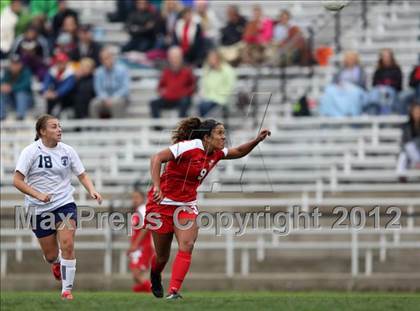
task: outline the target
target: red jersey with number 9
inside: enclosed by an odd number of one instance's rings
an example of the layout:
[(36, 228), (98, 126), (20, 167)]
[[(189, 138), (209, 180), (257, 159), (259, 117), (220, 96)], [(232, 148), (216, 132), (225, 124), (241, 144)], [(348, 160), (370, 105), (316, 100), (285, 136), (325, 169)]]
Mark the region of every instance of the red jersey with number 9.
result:
[(180, 202), (186, 203), (195, 201), (197, 196), (197, 189), (204, 179), (217, 163), (221, 159), (227, 155), (227, 148), (220, 150), (216, 150), (210, 154), (206, 154), (201, 139), (194, 139), (196, 140), (183, 141), (169, 147), (175, 158), (167, 163), (165, 170), (160, 179), (160, 186), (165, 198), (160, 204), (172, 204)]

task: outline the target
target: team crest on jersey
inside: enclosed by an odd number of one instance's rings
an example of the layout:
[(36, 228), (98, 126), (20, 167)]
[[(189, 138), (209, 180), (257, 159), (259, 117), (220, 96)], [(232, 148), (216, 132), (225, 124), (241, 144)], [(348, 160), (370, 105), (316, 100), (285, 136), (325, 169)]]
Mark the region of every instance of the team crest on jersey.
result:
[(67, 166), (69, 161), (68, 156), (62, 156), (61, 158), (61, 162), (63, 166)]

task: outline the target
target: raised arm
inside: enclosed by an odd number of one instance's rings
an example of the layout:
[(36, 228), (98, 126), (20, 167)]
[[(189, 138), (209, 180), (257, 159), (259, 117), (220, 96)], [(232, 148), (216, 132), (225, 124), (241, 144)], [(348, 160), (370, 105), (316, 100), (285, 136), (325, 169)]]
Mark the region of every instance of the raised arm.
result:
[(160, 202), (164, 197), (162, 191), (161, 193), (160, 184), (160, 177), (161, 167), (162, 163), (165, 163), (171, 160), (174, 160), (175, 158), (170, 149), (168, 148), (159, 152), (151, 157), (150, 169), (153, 186), (154, 190), (153, 191), (153, 200), (156, 202)]
[(227, 154), (223, 159), (235, 159), (243, 157), (250, 153), (260, 142), (266, 139), (266, 137), (271, 135), (271, 132), (267, 129), (263, 129), (258, 135), (257, 137), (239, 146), (231, 148), (228, 149), (228, 153)]

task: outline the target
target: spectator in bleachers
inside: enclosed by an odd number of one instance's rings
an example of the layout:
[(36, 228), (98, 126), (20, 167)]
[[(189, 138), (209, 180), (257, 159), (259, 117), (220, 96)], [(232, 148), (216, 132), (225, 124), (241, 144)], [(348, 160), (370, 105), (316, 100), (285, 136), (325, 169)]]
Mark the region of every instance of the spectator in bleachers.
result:
[(245, 18), (241, 15), (240, 15), (238, 7), (236, 5), (228, 6), (227, 13), (227, 22), (226, 26), (222, 28), (221, 33), (221, 43), (222, 45), (219, 50), (223, 58), (230, 63), (236, 64), (240, 57), (240, 52), (243, 47), (242, 39), (245, 28), (247, 22)]
[(373, 88), (369, 93), (368, 104), (365, 110), (370, 114), (389, 114), (397, 110), (398, 102), (398, 94), (402, 89), (402, 72), (399, 65), (396, 61), (392, 49), (383, 49), (380, 53), (378, 62), (373, 79)]
[(205, 51), (203, 49), (203, 40), (202, 29), (200, 24), (197, 19), (193, 18), (193, 13), (192, 9), (187, 7), (182, 10), (181, 17), (177, 22), (175, 26), (174, 39), (175, 44), (181, 47), (185, 61), (190, 64), (196, 64), (200, 65), (205, 55)]
[(10, 66), (6, 71), (3, 78), (1, 80), (1, 84), (0, 88), (1, 92), (0, 107), (0, 119), (3, 120), (6, 118), (7, 107), (15, 107), (17, 119), (22, 120), (25, 118), (26, 114), (32, 103), (31, 76), (31, 71), (23, 63), (18, 55), (13, 55), (10, 59)]
[(72, 16), (75, 20), (77, 25), (79, 22), (78, 17), (78, 13), (75, 11), (67, 7), (67, 1), (65, 0), (58, 0), (58, 11), (54, 16), (52, 19), (52, 34), (55, 40), (57, 38), (62, 28), (64, 21), (67, 16)]
[(126, 25), (126, 29), (130, 35), (130, 39), (128, 43), (122, 47), (122, 51), (126, 52), (129, 51), (134, 51), (145, 52), (151, 50), (155, 46), (157, 34), (157, 27), (158, 17), (155, 11), (146, 0), (136, 0), (136, 8), (129, 16)]
[(196, 0), (195, 5), (195, 11), (202, 30), (203, 38), (206, 50), (209, 50), (213, 48), (218, 40), (219, 30), (220, 27), (219, 22), (213, 10), (209, 8), (208, 4), (210, 3), (205, 0)]
[(266, 45), (272, 40), (272, 22), (270, 19), (263, 16), (262, 8), (258, 5), (255, 5), (253, 9), (253, 16), (252, 20), (248, 22), (246, 26), (244, 31), (243, 38), (246, 44), (242, 57), (242, 62), (250, 64), (259, 64), (265, 61), (264, 54)]
[(1, 11), (0, 18), (0, 59), (6, 58), (12, 47), (14, 39), (19, 35), (22, 34), (30, 22), (31, 18), (29, 14), (23, 5), (21, 0), (13, 0)]
[(301, 29), (296, 25), (291, 22), (291, 13), (287, 10), (282, 10), (274, 27), (272, 42), (267, 53), (267, 58), (270, 59), (270, 62), (276, 65), (280, 64), (284, 66), (289, 65), (308, 65), (310, 58), (310, 53), (308, 50), (307, 44)]
[(65, 53), (59, 52), (54, 57), (54, 66), (51, 67), (45, 77), (42, 89), (43, 96), (47, 102), (47, 113), (58, 117), (64, 109), (73, 109), (72, 92), (74, 89), (76, 81), (74, 72), (69, 62), (69, 58)]
[(106, 47), (101, 50), (100, 56), (102, 65), (96, 69), (94, 76), (94, 86), (97, 97), (92, 102), (90, 108), (90, 115), (95, 118), (119, 118), (124, 116), (129, 100), (129, 96), (130, 78), (129, 73), (125, 66), (120, 64), (116, 63), (114, 56), (110, 48)]
[(409, 121), (403, 126), (402, 145), (397, 164), (397, 173), (401, 182), (406, 182), (407, 180), (406, 173), (408, 169), (420, 169), (420, 101), (414, 101), (410, 109), (409, 117)]
[(162, 5), (159, 32), (162, 36), (161, 42), (159, 43), (161, 47), (167, 47), (172, 45), (174, 36), (175, 26), (178, 19), (182, 10), (182, 4), (177, 0), (165, 0)]
[(127, 21), (129, 14), (135, 10), (135, 0), (117, 0), (115, 1), (116, 7), (116, 11), (111, 13), (107, 13), (107, 17), (110, 22), (123, 22)]
[(415, 65), (409, 76), (409, 84), (410, 88), (407, 90), (400, 93), (399, 104), (398, 109), (397, 107), (397, 112), (405, 116), (408, 112), (408, 108), (413, 101), (415, 100), (420, 101), (420, 65)]
[(360, 63), (359, 54), (355, 51), (346, 51), (344, 54), (343, 63), (338, 73), (334, 76), (334, 80), (336, 83), (349, 82), (354, 84), (366, 90), (366, 75)]
[(68, 55), (72, 61), (77, 61), (78, 51), (78, 29), (79, 27), (77, 19), (72, 15), (69, 15), (64, 18), (62, 27), (56, 39), (55, 44), (56, 49)]
[(34, 75), (36, 75), (39, 80), (43, 80), (46, 73), (48, 69), (47, 65), (49, 60), (49, 51), (48, 44), (45, 38), (39, 34), (36, 28), (31, 25), (25, 32), (25, 33), (17, 37), (12, 48), (11, 53), (20, 55), (24, 64), (29, 67)]
[(174, 46), (169, 49), (168, 54), (168, 58), (169, 66), (163, 70), (158, 87), (159, 98), (150, 102), (151, 112), (152, 118), (159, 118), (162, 109), (173, 109), (177, 108), (179, 117), (186, 117), (188, 114), (188, 110), (191, 104), (191, 98), (195, 91), (196, 87), (195, 78), (191, 69), (183, 64), (182, 49), (179, 47)]
[(93, 74), (95, 67), (95, 60), (88, 58), (83, 58), (80, 60), (80, 64), (76, 72), (76, 83), (74, 93), (74, 114), (75, 118), (80, 119), (89, 117), (89, 110), (90, 102), (95, 98), (94, 79)]
[(78, 34), (78, 45), (74, 55), (75, 60), (79, 60), (82, 58), (92, 58), (95, 62), (95, 67), (100, 65), (100, 56), (101, 45), (95, 41), (94, 42), (93, 36), (91, 30), (91, 25), (83, 25), (79, 27)]
[(338, 73), (333, 79), (333, 83), (327, 86), (320, 100), (319, 114), (323, 116), (334, 117), (357, 116), (361, 114), (367, 99), (366, 91), (363, 89), (365, 80), (363, 71), (359, 63), (359, 58), (357, 52), (349, 51), (344, 54), (342, 66)]
[(234, 69), (228, 64), (221, 59), (221, 57), (217, 51), (214, 50), (208, 53), (207, 62), (204, 67), (203, 74), (201, 81), (201, 94), (202, 100), (199, 106), (200, 117), (205, 117), (209, 112), (218, 107), (222, 108), (223, 116), (227, 118), (228, 110), (228, 100), (232, 93), (236, 78)]

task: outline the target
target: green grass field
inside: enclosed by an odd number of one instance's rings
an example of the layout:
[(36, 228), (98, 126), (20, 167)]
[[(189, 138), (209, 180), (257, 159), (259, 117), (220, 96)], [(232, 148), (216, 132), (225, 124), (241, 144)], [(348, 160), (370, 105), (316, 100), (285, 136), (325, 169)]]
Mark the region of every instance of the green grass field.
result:
[(358, 310), (362, 311), (373, 310), (383, 311), (392, 310), (416, 311), (420, 310), (420, 294), (390, 293), (340, 293), (324, 292), (304, 293), (248, 292), (244, 293), (236, 292), (184, 292), (184, 300), (172, 301), (166, 301), (162, 299), (156, 299), (150, 295), (129, 293), (130, 292), (80, 292), (74, 291), (75, 301), (61, 301), (58, 292), (1, 292), (1, 311), (12, 310), (78, 310), (116, 310), (120, 311), (127, 310), (220, 310), (240, 310), (244, 311), (259, 310), (280, 310), (284, 311), (299, 310), (319, 310), (323, 311), (336, 310)]

